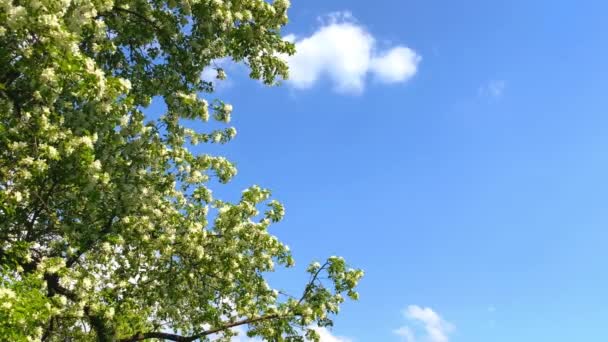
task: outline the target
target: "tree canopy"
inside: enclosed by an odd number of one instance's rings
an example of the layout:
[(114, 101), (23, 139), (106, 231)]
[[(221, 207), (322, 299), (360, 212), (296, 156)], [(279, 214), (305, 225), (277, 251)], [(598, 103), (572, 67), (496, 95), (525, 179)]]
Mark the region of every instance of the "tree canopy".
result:
[[(336, 257), (309, 266), (310, 279), (300, 293), (288, 295), (269, 286), (265, 273), (294, 264), (289, 249), (267, 230), (284, 216), (283, 206), (271, 198), (269, 190), (254, 185), (245, 190), (236, 204), (214, 198), (209, 184), (228, 182), (237, 173), (234, 164), (220, 156), (192, 152), (192, 146), (204, 143), (224, 144), (234, 138), (237, 130), (229, 125), (233, 106), (212, 97), (214, 81), (201, 78), (201, 73), (218, 59), (226, 57), (248, 66), (251, 77), (270, 85), (288, 77), (288, 68), (281, 56), (294, 53), (294, 46), (281, 38), (280, 30), (287, 22), (288, 0), (120, 0), (0, 0), (0, 341), (137, 341), (150, 339), (188, 341), (231, 338), (235, 326), (246, 326), (248, 335), (271, 341), (318, 340), (314, 326), (330, 326), (345, 296), (357, 299), (355, 288), (363, 273)], [(187, 123), (193, 120), (221, 122), (225, 128), (196, 131)], [(166, 103), (166, 111), (155, 120), (144, 113), (154, 99)], [(217, 67), (217, 78), (226, 77), (222, 69)]]

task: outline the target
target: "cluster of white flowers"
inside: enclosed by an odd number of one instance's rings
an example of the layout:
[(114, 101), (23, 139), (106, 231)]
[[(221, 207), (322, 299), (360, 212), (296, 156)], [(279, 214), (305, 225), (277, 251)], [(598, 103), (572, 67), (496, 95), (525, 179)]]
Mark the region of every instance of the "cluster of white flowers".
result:
[(118, 78), (120, 84), (124, 91), (128, 91), (131, 90), (132, 85), (130, 81), (128, 79), (122, 78)]
[(84, 146), (90, 149), (93, 149), (93, 145), (94, 143), (93, 139), (89, 136), (83, 136), (79, 138), (79, 141), (80, 145)]
[(0, 298), (4, 299), (3, 300), (16, 298), (15, 297), (15, 292), (12, 290), (8, 288), (2, 287), (0, 287)]

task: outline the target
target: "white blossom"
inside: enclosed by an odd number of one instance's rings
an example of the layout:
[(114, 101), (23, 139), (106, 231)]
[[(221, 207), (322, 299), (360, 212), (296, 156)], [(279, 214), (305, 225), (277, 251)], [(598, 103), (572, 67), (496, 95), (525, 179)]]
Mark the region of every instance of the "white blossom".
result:
[(87, 136), (82, 136), (81, 138), (80, 136), (79, 143), (82, 145), (92, 149), (93, 147), (93, 141), (91, 137)]
[(132, 87), (130, 80), (122, 78), (120, 78), (118, 79), (121, 86), (127, 91), (131, 90), (131, 85)]

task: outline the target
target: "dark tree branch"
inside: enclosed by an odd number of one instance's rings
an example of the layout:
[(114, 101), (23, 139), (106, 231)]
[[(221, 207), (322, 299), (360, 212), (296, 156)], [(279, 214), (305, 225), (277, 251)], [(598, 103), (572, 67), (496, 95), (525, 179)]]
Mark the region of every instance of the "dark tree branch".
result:
[(50, 321), (49, 319), (49, 324), (47, 328), (42, 336), (41, 340), (44, 341), (48, 341), (51, 337), (52, 334), (54, 330), (54, 325), (55, 317), (51, 317)]
[(311, 290), (314, 283), (318, 278), (321, 272), (322, 271), (328, 266), (329, 262), (330, 261), (327, 261), (312, 275), (310, 280), (306, 286), (305, 290), (302, 296), (298, 301), (298, 305), (302, 303), (304, 301)]
[(55, 295), (55, 294), (59, 294), (64, 296), (74, 302), (78, 301), (78, 297), (75, 293), (59, 284), (59, 276), (56, 274), (51, 274), (47, 273), (43, 276), (47, 284), (47, 288), (48, 296), (51, 297)]
[(120, 12), (126, 13), (130, 15), (134, 16), (140, 20), (150, 25), (158, 31), (159, 33), (162, 32), (162, 28), (155, 23), (155, 22), (141, 14), (137, 12), (133, 11), (129, 9), (118, 7), (114, 7), (113, 10)]
[[(161, 339), (169, 341), (184, 342), (191, 342), (206, 336), (221, 332), (238, 326), (259, 322), (276, 319), (284, 317), (277, 314), (272, 314), (270, 315), (266, 315), (255, 318), (244, 319), (236, 322), (224, 324), (217, 328), (211, 329), (192, 336), (185, 336), (162, 332), (156, 332), (138, 333), (130, 337), (120, 339), (119, 342), (135, 342), (150, 339)], [(298, 305), (304, 301), (312, 289), (312, 286), (319, 278), (320, 273), (329, 265), (329, 260), (312, 275), (310, 280), (306, 287), (302, 296), (298, 302)]]
[(228, 329), (247, 324), (250, 324), (263, 321), (276, 319), (282, 317), (277, 314), (270, 315), (267, 315), (255, 318), (246, 319), (232, 323), (228, 323), (214, 329), (208, 330), (192, 336), (183, 336), (174, 334), (159, 332), (140, 333), (128, 338), (119, 340), (119, 342), (133, 342), (156, 338), (159, 339), (163, 339), (171, 341), (184, 342), (191, 342), (206, 336), (227, 330)]
[[(84, 308), (84, 312), (97, 336), (97, 340), (100, 342), (111, 342), (115, 341), (115, 333), (111, 326), (107, 324), (106, 320), (102, 317), (91, 312), (90, 306), (86, 305)], [(56, 294), (59, 294), (64, 296), (73, 302), (77, 302), (79, 299), (77, 295), (70, 290), (65, 288), (59, 284), (59, 276), (56, 274), (48, 274), (48, 273), (43, 276), (47, 283), (47, 294), (50, 298)]]
[(72, 256), (68, 258), (65, 265), (69, 268), (73, 266), (79, 260), (81, 256), (89, 250), (106, 235), (112, 232), (112, 228), (114, 221), (115, 217), (115, 213), (112, 213), (109, 220), (106, 223), (103, 228), (99, 233), (98, 237), (90, 242), (83, 248), (78, 251)]
[(89, 306), (84, 306), (84, 312), (87, 317), (90, 324), (97, 336), (97, 340), (100, 342), (115, 342), (115, 332), (111, 327), (107, 325), (103, 317), (93, 314)]

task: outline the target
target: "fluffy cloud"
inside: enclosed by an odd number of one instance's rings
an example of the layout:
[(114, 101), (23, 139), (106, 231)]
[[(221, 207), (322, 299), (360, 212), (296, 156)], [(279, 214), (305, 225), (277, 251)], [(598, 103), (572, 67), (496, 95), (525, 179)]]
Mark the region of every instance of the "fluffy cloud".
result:
[(480, 95), (494, 98), (498, 98), (502, 97), (506, 87), (506, 81), (502, 80), (491, 80), (486, 84), (480, 87), (478, 91)]
[(402, 337), (405, 342), (413, 342), (415, 341), (415, 337), (414, 333), (410, 327), (406, 326), (402, 326), (394, 331), (394, 333)]
[[(212, 61), (210, 66), (204, 69), (201, 75), (202, 80), (212, 82), (214, 87), (216, 91), (220, 91), (232, 87), (233, 83), (231, 79), (228, 76), (234, 72), (240, 72), (241, 67), (230, 59), (228, 58), (221, 58)], [(227, 79), (218, 79), (218, 68), (222, 69)]]
[(322, 327), (315, 328), (315, 330), (319, 333), (320, 337), (320, 342), (352, 342), (352, 340), (345, 337), (337, 336), (333, 335), (327, 328)]
[[(422, 328), (424, 337), (425, 338), (419, 341), (432, 342), (449, 342), (449, 334), (453, 329), (453, 325), (445, 320), (438, 314), (430, 308), (425, 308), (414, 305), (410, 305), (404, 312), (405, 318), (410, 322)], [(405, 342), (415, 342), (420, 340), (415, 333), (415, 329), (407, 325), (393, 331), (398, 335), (402, 337)]]
[(285, 37), (296, 44), (296, 54), (286, 58), (290, 67), (290, 84), (299, 89), (309, 88), (322, 79), (329, 79), (338, 92), (359, 93), (364, 90), (366, 82), (370, 77), (382, 83), (398, 83), (407, 81), (416, 73), (421, 57), (414, 51), (408, 47), (399, 45), (385, 49), (379, 48), (374, 37), (362, 26), (357, 23), (349, 13), (339, 13), (330, 15), (312, 35), (307, 37), (297, 37), (292, 35)]

